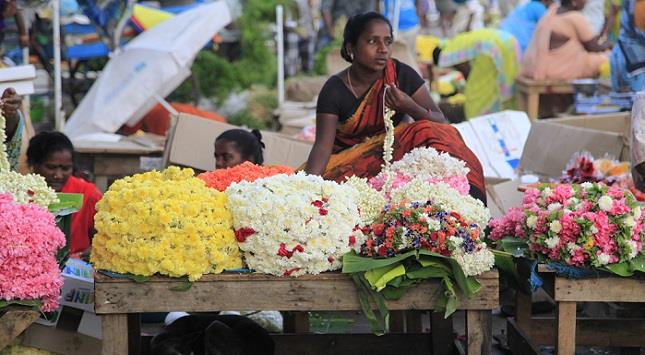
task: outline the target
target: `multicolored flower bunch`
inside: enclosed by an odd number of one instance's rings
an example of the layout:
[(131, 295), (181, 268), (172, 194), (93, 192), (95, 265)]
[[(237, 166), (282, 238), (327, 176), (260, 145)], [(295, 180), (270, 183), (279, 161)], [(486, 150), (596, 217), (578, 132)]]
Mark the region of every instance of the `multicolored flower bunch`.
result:
[(274, 175), (283, 174), (291, 175), (295, 172), (291, 167), (277, 165), (273, 166), (262, 166), (254, 164), (250, 162), (245, 162), (234, 167), (223, 169), (218, 169), (214, 171), (200, 174), (197, 177), (204, 181), (208, 187), (214, 188), (222, 192), (226, 190), (232, 183), (244, 181), (252, 182), (260, 178), (269, 177)]
[(494, 263), (493, 254), (487, 248), (481, 237), (483, 232), (480, 226), (471, 222), (467, 222), (458, 212), (445, 210), (429, 201), (418, 202), (402, 202), (398, 204), (386, 206), (386, 212), (373, 224), (366, 230), (367, 240), (361, 247), (360, 254), (366, 256), (392, 257), (401, 253), (416, 249), (424, 249), (444, 256), (453, 257), (459, 262), (466, 276), (477, 275), (491, 269)]
[(507, 236), (526, 240), (529, 245), (529, 251), (539, 259), (559, 262), (578, 267), (588, 266), (597, 267), (628, 261), (634, 258), (642, 252), (643, 220), (641, 209), (632, 194), (625, 190), (615, 186), (609, 187), (603, 184), (586, 182), (580, 185), (563, 184), (555, 186), (543, 186), (527, 189), (524, 194), (523, 207), (511, 209), (504, 217), (491, 221), (490, 239), (497, 240)]
[(359, 227), (360, 217), (356, 203), (358, 192), (348, 185), (340, 185), (331, 181), (325, 181), (321, 177), (298, 173), (294, 175), (278, 175), (249, 182), (233, 183), (226, 191), (228, 198), (227, 206), (233, 215), (235, 233), (240, 247), (245, 253), (245, 259), (248, 266), (255, 271), (281, 276), (297, 276), (305, 274), (317, 274), (321, 272), (340, 268), (343, 255), (362, 244), (363, 236)]
[(114, 182), (96, 207), (95, 225), (98, 232), (94, 238), (91, 260), (95, 268), (146, 276), (158, 273), (175, 277), (187, 275), (190, 281), (198, 279), (204, 274), (221, 272), (226, 269), (240, 268), (243, 264), (232, 227), (232, 218), (226, 207), (226, 194), (207, 188), (202, 180), (195, 178), (192, 170), (171, 167), (161, 172), (154, 171), (125, 178)]
[(27, 301), (40, 300), (42, 304), (42, 310), (46, 312), (51, 311), (57, 308), (63, 282), (56, 256), (57, 251), (64, 246), (66, 242), (64, 234), (56, 226), (53, 215), (44, 208), (34, 204), (16, 204), (10, 194), (0, 194), (0, 251), (0, 299), (6, 301)]
[(395, 189), (409, 183), (411, 180), (416, 179), (430, 183), (444, 182), (458, 191), (463, 195), (468, 195), (470, 187), (467, 178), (469, 170), (464, 162), (449, 155), (429, 147), (416, 148), (409, 152), (401, 159), (384, 168), (379, 175), (369, 180), (370, 185), (380, 191), (385, 187), (388, 176), (394, 176), (390, 189)]
[(595, 159), (591, 153), (584, 151), (574, 154), (566, 167), (560, 180), (563, 184), (564, 183), (602, 182), (608, 185), (612, 185), (620, 180), (628, 179), (629, 169), (629, 163), (625, 162), (619, 162), (612, 159)]

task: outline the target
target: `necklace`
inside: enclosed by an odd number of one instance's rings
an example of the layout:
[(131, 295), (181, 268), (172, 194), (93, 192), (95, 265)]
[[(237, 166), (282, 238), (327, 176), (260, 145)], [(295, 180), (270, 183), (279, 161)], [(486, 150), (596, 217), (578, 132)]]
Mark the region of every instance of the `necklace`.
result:
[(350, 89), (352, 93), (355, 97), (356, 98), (358, 98), (358, 96), (355, 91), (352, 84), (351, 79), (350, 70), (351, 72), (351, 65), (347, 70), (347, 78)]

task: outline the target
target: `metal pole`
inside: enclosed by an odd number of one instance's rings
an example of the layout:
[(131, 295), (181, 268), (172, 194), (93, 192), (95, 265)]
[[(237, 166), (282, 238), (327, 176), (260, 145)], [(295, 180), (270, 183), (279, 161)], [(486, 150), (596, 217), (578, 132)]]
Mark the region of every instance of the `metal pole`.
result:
[(285, 101), (284, 84), (284, 36), (283, 13), (283, 9), (282, 5), (277, 5), (276, 8), (277, 42), (277, 79), (278, 101), (280, 107)]
[(53, 36), (54, 44), (53, 42), (54, 60), (54, 101), (55, 127), (57, 131), (62, 131), (64, 127), (64, 120), (62, 108), (62, 91), (61, 56), (60, 49), (61, 49), (60, 26), (60, 0), (52, 0)]

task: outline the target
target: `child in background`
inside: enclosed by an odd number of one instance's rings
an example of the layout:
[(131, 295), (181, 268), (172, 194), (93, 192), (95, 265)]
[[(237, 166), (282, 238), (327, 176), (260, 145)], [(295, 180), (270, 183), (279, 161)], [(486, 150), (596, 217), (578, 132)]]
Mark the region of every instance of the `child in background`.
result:
[(29, 146), (27, 150), (27, 161), (33, 172), (44, 177), (48, 185), (57, 192), (70, 193), (83, 193), (83, 205), (80, 211), (72, 215), (71, 226), (70, 255), (71, 257), (87, 254), (90, 249), (91, 240), (95, 232), (94, 227), (94, 216), (96, 212), (95, 205), (103, 197), (95, 185), (80, 178), (72, 176), (74, 165), (74, 148), (68, 137), (59, 132), (41, 132), (29, 140)]
[(216, 162), (216, 169), (220, 169), (234, 167), (247, 161), (261, 166), (264, 162), (262, 149), (265, 148), (260, 131), (256, 129), (249, 131), (242, 129), (231, 129), (220, 134), (216, 139), (214, 145), (215, 150), (214, 155)]

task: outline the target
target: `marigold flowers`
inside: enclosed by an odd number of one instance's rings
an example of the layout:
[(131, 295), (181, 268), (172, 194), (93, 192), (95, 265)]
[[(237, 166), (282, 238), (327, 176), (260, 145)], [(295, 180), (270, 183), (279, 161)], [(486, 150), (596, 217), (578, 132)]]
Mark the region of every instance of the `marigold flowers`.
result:
[(0, 260), (0, 299), (9, 301), (24, 300), (42, 300), (42, 311), (52, 311), (58, 307), (61, 287), (63, 283), (56, 257), (56, 252), (66, 244), (65, 235), (56, 226), (53, 215), (44, 208), (34, 204), (16, 204), (10, 194), (0, 194)]
[(308, 273), (317, 274), (324, 271), (337, 269), (341, 266), (342, 256), (362, 243), (362, 233), (358, 227), (360, 219), (356, 203), (357, 191), (348, 185), (342, 185), (314, 176), (299, 173), (291, 176), (278, 175), (249, 182), (242, 182), (231, 185), (226, 191), (228, 198), (227, 205), (233, 215), (235, 231), (240, 248), (244, 251), (247, 265), (254, 270), (279, 276), (297, 276)]
[(601, 267), (608, 264), (618, 263), (631, 260), (642, 252), (643, 224), (643, 216), (640, 207), (631, 193), (616, 186), (609, 187), (603, 184), (586, 182), (580, 185), (561, 184), (554, 187), (544, 186), (529, 189), (525, 191), (522, 207), (511, 209), (504, 217), (491, 221), (491, 239), (495, 240), (504, 237), (513, 237), (527, 240), (530, 252), (540, 259), (555, 261), (578, 267), (586, 266)]
[(97, 233), (93, 241), (92, 263), (99, 269), (147, 276), (157, 273), (177, 277), (187, 275), (192, 282), (207, 273), (218, 273), (226, 269), (233, 269), (242, 267), (242, 260), (232, 228), (231, 216), (225, 206), (226, 198), (225, 194), (206, 187), (203, 181), (193, 177), (193, 170), (171, 167), (161, 172), (155, 171), (124, 178), (115, 182), (97, 205), (95, 220)]
[(200, 174), (197, 177), (203, 180), (208, 187), (214, 188), (222, 192), (226, 190), (232, 183), (244, 181), (252, 182), (258, 179), (275, 175), (282, 174), (292, 175), (294, 171), (291, 167), (277, 165), (275, 166), (262, 166), (254, 164), (250, 162), (245, 162), (234, 167), (223, 169), (218, 169), (214, 171)]

